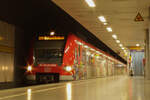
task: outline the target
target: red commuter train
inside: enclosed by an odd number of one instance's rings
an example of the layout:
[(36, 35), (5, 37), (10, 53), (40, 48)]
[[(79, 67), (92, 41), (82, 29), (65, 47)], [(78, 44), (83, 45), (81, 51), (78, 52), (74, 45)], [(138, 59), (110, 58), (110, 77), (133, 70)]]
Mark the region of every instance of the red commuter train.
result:
[(122, 68), (125, 68), (125, 65), (111, 56), (97, 48), (90, 44), (85, 42), (75, 35), (74, 34), (70, 34), (67, 36), (55, 35), (55, 32), (51, 32), (50, 35), (42, 35), (38, 36), (36, 41), (34, 43), (30, 51), (30, 55), (28, 61), (28, 65), (26, 68), (26, 74), (27, 80), (35, 81), (39, 83), (40, 82), (50, 82), (52, 81), (57, 82), (60, 80), (73, 80), (86, 79), (100, 77), (111, 76), (117, 74), (115, 73), (115, 69), (117, 65), (122, 66)]

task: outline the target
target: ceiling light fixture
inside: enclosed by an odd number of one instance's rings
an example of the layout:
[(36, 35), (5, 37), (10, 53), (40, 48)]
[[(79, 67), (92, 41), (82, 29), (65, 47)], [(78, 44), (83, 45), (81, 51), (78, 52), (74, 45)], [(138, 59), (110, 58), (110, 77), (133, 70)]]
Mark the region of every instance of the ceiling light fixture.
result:
[(121, 47), (124, 45), (120, 44), (118, 45)]
[(98, 17), (101, 22), (106, 23), (106, 20), (104, 16), (100, 16)]
[(124, 47), (120, 48), (124, 50), (125, 48)]
[(104, 25), (107, 25), (109, 23), (105, 22)]
[(117, 35), (113, 34), (112, 37), (115, 39), (117, 39)]
[(106, 28), (108, 32), (112, 32), (112, 28), (110, 27), (108, 27)]
[(120, 40), (116, 40), (116, 43), (120, 43)]
[(93, 0), (85, 0), (87, 4), (91, 7), (95, 7), (96, 6)]
[(136, 46), (140, 46), (140, 44), (136, 44)]

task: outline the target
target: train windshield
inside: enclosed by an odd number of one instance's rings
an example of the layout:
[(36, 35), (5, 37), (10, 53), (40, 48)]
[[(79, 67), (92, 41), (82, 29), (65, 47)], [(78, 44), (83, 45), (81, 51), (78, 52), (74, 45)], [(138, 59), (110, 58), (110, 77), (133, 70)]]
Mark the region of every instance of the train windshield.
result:
[(59, 41), (37, 41), (35, 44), (34, 51), (34, 55), (36, 59), (35, 60), (35, 64), (52, 64), (50, 63), (61, 65), (62, 63), (63, 53), (65, 45), (65, 41), (61, 41), (63, 40)]
[(62, 57), (63, 50), (59, 49), (36, 49), (35, 52), (36, 57), (39, 58), (48, 58), (46, 59), (53, 58), (58, 58)]

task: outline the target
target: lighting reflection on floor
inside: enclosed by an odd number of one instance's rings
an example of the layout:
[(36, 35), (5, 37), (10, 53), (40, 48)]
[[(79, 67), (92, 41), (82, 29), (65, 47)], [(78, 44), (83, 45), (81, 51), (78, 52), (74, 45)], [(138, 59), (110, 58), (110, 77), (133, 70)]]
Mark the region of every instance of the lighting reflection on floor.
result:
[(31, 100), (32, 94), (32, 90), (31, 89), (27, 89), (27, 100)]
[(67, 83), (66, 86), (66, 90), (67, 100), (72, 100), (72, 84), (71, 83)]
[(57, 85), (56, 84), (52, 86), (53, 85), (48, 85), (44, 86), (44, 85), (38, 87), (18, 89), (9, 91), (7, 92), (0, 92), (0, 100), (150, 100), (150, 94), (149, 96), (150, 90), (150, 81), (146, 80), (144, 82), (144, 78), (142, 77), (135, 77), (121, 76), (119, 77), (115, 77), (101, 78), (88, 80), (84, 81), (78, 81), (74, 82), (64, 83)]

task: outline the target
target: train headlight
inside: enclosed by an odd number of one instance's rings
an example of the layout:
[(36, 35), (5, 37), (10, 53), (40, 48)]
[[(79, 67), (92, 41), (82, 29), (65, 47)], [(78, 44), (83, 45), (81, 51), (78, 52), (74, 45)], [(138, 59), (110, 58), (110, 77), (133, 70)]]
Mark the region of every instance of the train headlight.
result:
[(70, 66), (66, 66), (65, 69), (66, 71), (70, 72), (72, 69), (72, 67)]
[(27, 71), (32, 71), (32, 66), (30, 64), (27, 68)]

